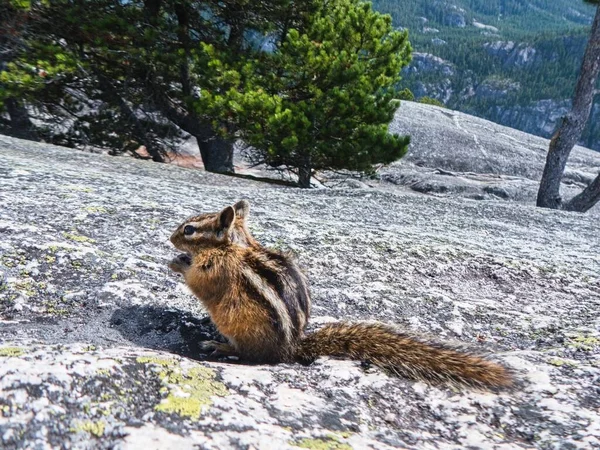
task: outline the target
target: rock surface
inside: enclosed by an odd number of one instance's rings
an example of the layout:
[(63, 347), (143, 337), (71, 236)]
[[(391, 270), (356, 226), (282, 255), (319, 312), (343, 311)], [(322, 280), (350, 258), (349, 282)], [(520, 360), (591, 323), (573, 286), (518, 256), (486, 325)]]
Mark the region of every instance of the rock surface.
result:
[[(405, 186), (417, 191), (440, 195), (461, 196), (476, 199), (487, 199), (491, 198), (511, 200), (534, 204), (549, 145), (548, 140), (449, 109), (405, 101), (401, 104), (390, 127), (392, 133), (409, 134), (412, 138), (408, 154), (401, 160), (379, 171), (383, 181)], [(600, 153), (581, 147), (575, 147), (569, 159), (563, 179), (562, 196), (567, 199), (577, 194), (600, 173)], [(592, 214), (600, 214), (600, 205), (593, 208)]]
[[(166, 165), (84, 153), (0, 136), (0, 341), (0, 446), (4, 449), (78, 448), (165, 449), (170, 448), (317, 449), (592, 448), (600, 446), (600, 266), (597, 216), (543, 210), (491, 196), (482, 201), (425, 195), (384, 183), (377, 189), (359, 188), (300, 191)], [(239, 362), (207, 360), (198, 350), (198, 342), (216, 336), (197, 301), (165, 264), (176, 253), (167, 240), (171, 232), (187, 215), (216, 210), (241, 198), (252, 201), (251, 230), (266, 245), (293, 250), (308, 274), (313, 295), (313, 326), (341, 318), (382, 320), (489, 352), (513, 369), (522, 383), (514, 392), (488, 393), (396, 378), (356, 362), (322, 358), (312, 365), (247, 366)], [(498, 177), (536, 177), (543, 141), (495, 129), (477, 129), (479, 123), (454, 112), (428, 107), (421, 111), (432, 119), (414, 142), (421, 146), (405, 161), (417, 171), (446, 162), (443, 171), (479, 168)], [(573, 171), (594, 161), (585, 150), (574, 153)], [(465, 151), (451, 155), (450, 144)]]

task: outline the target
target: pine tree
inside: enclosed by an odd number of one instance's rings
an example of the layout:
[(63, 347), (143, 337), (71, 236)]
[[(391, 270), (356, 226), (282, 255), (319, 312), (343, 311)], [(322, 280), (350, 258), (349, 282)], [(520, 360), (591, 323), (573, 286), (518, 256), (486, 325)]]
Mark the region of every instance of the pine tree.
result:
[[(205, 47), (206, 61), (222, 76), (215, 89), (204, 91), (197, 108), (222, 111), (221, 118), (240, 131), (238, 135), (257, 150), (258, 161), (274, 167), (284, 167), (297, 174), (300, 187), (308, 187), (316, 171), (345, 169), (370, 173), (374, 164), (394, 162), (406, 153), (409, 137), (389, 134), (387, 128), (398, 105), (394, 87), (399, 81), (401, 68), (409, 62), (411, 49), (406, 32), (393, 31), (390, 16), (375, 13), (369, 4), (354, 0), (338, 0), (319, 3), (317, 8), (305, 17), (299, 27), (289, 28), (276, 51), (257, 55), (260, 63), (253, 66), (233, 67), (218, 59), (210, 46)], [(224, 86), (230, 87), (223, 93)]]
[(355, 0), (279, 0), (248, 2), (244, 0), (185, 2), (178, 0), (82, 1), (70, 0), (10, 0), (27, 13), (20, 47), (13, 61), (0, 75), (5, 98), (17, 98), (67, 126), (67, 132), (51, 136), (58, 143), (72, 145), (91, 144), (125, 151), (145, 144), (154, 161), (162, 161), (180, 129), (197, 137), (206, 169), (216, 171), (232, 170), (232, 141), (239, 136), (258, 150), (261, 160), (272, 166), (284, 166), (296, 172), (301, 186), (308, 187), (316, 170), (345, 169), (370, 173), (373, 164), (393, 162), (405, 153), (409, 138), (388, 134), (387, 127), (398, 105), (394, 98), (401, 68), (411, 59), (407, 33), (392, 30), (390, 17), (375, 13), (368, 4)]

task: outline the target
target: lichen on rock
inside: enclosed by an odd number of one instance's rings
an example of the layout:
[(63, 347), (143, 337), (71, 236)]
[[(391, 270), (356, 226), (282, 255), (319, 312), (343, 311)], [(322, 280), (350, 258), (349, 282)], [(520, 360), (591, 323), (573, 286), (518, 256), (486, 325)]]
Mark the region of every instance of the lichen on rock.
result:
[(167, 391), (167, 396), (155, 407), (156, 411), (176, 414), (194, 419), (200, 417), (202, 412), (212, 405), (211, 397), (216, 396), (224, 396), (228, 394), (227, 388), (221, 383), (215, 380), (216, 375), (214, 371), (202, 366), (191, 367), (184, 371), (177, 361), (171, 359), (151, 357), (138, 357), (137, 362), (145, 364), (158, 365), (160, 369), (157, 374), (164, 386), (161, 390)]

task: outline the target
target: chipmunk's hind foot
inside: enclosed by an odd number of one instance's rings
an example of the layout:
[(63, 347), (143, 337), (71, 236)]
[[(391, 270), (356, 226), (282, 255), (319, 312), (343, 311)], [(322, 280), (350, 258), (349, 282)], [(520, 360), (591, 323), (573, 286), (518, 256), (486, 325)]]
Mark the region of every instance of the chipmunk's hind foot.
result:
[(216, 341), (210, 340), (212, 341), (204, 341), (200, 343), (199, 347), (201, 351), (207, 353), (212, 357), (237, 356), (239, 356), (235, 348), (228, 343), (223, 343)]

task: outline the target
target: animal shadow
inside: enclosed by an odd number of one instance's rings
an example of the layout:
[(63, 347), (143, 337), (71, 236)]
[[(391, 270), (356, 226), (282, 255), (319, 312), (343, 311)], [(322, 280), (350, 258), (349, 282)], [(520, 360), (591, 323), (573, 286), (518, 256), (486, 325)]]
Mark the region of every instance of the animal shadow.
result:
[(201, 350), (200, 345), (202, 341), (212, 340), (225, 341), (208, 317), (198, 318), (187, 312), (176, 309), (151, 306), (132, 305), (115, 310), (110, 319), (110, 326), (114, 328), (127, 340), (139, 346), (157, 350), (167, 351), (183, 356), (198, 360), (208, 359), (206, 353)]

